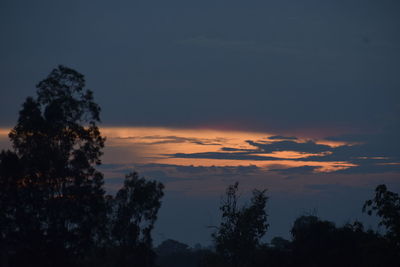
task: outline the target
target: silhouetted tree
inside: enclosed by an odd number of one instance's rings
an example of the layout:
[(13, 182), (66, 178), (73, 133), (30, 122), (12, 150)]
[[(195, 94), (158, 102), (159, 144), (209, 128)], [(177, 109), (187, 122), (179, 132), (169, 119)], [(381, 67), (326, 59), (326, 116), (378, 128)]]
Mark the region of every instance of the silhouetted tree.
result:
[(238, 207), (238, 183), (227, 187), (226, 197), (223, 201), (220, 209), (222, 213), (222, 221), (216, 233), (212, 236), (214, 240), (217, 252), (229, 266), (248, 266), (252, 259), (252, 255), (260, 245), (260, 240), (265, 234), (269, 226), (267, 222), (267, 214), (265, 209), (268, 198), (265, 191), (254, 190), (249, 206)]
[(195, 267), (204, 266), (203, 262), (212, 252), (202, 247), (198, 244), (197, 248), (190, 248), (188, 245), (178, 241), (170, 239), (167, 239), (160, 244), (155, 250), (157, 254), (157, 265), (160, 267)]
[(290, 241), (285, 239), (281, 237), (274, 237), (271, 241), (271, 246), (272, 244), (273, 248), (280, 250), (286, 250), (290, 249)]
[(332, 222), (319, 220), (319, 218), (315, 216), (301, 216), (295, 220), (294, 224), (291, 230), (291, 232), (293, 239), (294, 254), (295, 262), (301, 266), (323, 266), (327, 259), (330, 251), (330, 247), (334, 245), (332, 243), (335, 233), (335, 226)]
[[(2, 266), (34, 266), (91, 265), (99, 255), (100, 249), (118, 251), (123, 265), (127, 262), (126, 258), (134, 258), (134, 263), (138, 266), (149, 266), (153, 260), (151, 234), (161, 203), (163, 185), (153, 181), (147, 181), (134, 173), (127, 175), (124, 184), (115, 197), (105, 195), (103, 188), (103, 175), (94, 167), (102, 162), (100, 158), (105, 139), (101, 135), (96, 123), (100, 121), (100, 108), (93, 100), (92, 92), (86, 89), (84, 76), (72, 69), (60, 65), (50, 73), (48, 77), (37, 85), (37, 97), (28, 97), (22, 107), (17, 124), (9, 134), (14, 149), (0, 152), (0, 253)], [(116, 259), (109, 265), (116, 265)]]
[(397, 257), (393, 249), (387, 241), (377, 234), (372, 231), (365, 232), (361, 223), (357, 222), (351, 224), (347, 224), (342, 227), (337, 228), (334, 223), (322, 220), (315, 216), (300, 216), (295, 222), (291, 231), (293, 238), (292, 245), (293, 265), (296, 266), (398, 266)]
[(118, 258), (118, 266), (153, 266), (155, 255), (152, 249), (152, 244), (151, 231), (153, 230), (158, 211), (161, 205), (161, 199), (163, 195), (163, 184), (153, 181), (148, 181), (144, 178), (140, 178), (135, 171), (126, 176), (125, 181), (123, 186), (111, 201), (110, 226), (111, 241), (114, 247), (118, 249), (119, 253)]
[(166, 255), (178, 253), (182, 253), (187, 252), (189, 251), (189, 247), (188, 245), (175, 240), (169, 239), (168, 239), (164, 241), (156, 248), (156, 253), (161, 256)]
[(381, 219), (380, 225), (386, 226), (387, 230), (386, 236), (400, 251), (400, 196), (396, 193), (389, 191), (386, 186), (382, 184), (377, 186), (375, 190), (375, 195), (373, 199), (366, 201), (363, 207), (363, 211), (368, 213), (368, 215), (372, 215), (374, 211)]
[[(100, 107), (94, 102), (92, 92), (85, 89), (85, 81), (83, 75), (67, 67), (60, 66), (51, 72), (49, 76), (37, 85), (37, 98), (28, 97), (23, 105), (17, 124), (9, 134), (14, 151), (2, 152), (0, 180), (7, 185), (1, 188), (2, 216), (12, 220), (14, 224), (11, 228), (2, 229), (2, 235), (19, 243), (11, 249), (19, 255), (28, 255), (32, 257), (18, 257), (18, 260), (25, 258), (41, 258), (44, 262), (59, 262), (59, 258), (81, 257), (99, 238), (97, 226), (98, 217), (104, 215), (104, 204), (103, 175), (93, 167), (100, 162), (101, 150), (105, 143), (96, 124), (99, 120)], [(19, 170), (10, 170), (17, 165)], [(10, 160), (14, 164), (7, 164)]]
[(16, 234), (18, 234), (16, 230), (18, 226), (16, 214), (16, 210), (20, 201), (17, 197), (18, 195), (18, 189), (17, 182), (22, 172), (19, 159), (17, 155), (10, 151), (1, 151), (0, 154), (0, 257), (1, 255), (0, 264), (2, 266), (8, 266), (10, 254), (17, 246), (18, 242)]

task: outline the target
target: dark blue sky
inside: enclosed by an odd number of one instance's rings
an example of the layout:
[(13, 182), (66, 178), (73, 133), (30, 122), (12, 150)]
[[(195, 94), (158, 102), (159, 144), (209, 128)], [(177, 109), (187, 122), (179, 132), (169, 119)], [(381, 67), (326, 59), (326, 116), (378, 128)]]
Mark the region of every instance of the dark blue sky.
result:
[(26, 95), (33, 95), (33, 86), (58, 64), (70, 66), (85, 74), (90, 87), (103, 108), (104, 124), (188, 126), (226, 124), (234, 127), (281, 130), (323, 126), (331, 128), (373, 129), (384, 120), (399, 114), (400, 20), (398, 16), (400, 5), (397, 1), (223, 1), (97, 1), (4, 1), (0, 3), (0, 28), (2, 39), (0, 46), (1, 109), (0, 125), (13, 125), (18, 107)]
[[(215, 181), (215, 188), (223, 192), (223, 187), (237, 179), (246, 189), (246, 180), (271, 188), (271, 234), (287, 235), (292, 220), (303, 212), (318, 208), (321, 215), (340, 223), (358, 216), (362, 204), (377, 183), (388, 182), (396, 192), (400, 189), (400, 143), (398, 139), (400, 126), (400, 2), (396, 0), (334, 0), (214, 1), (57, 1), (51, 0), (35, 1), (1, 0), (0, 5), (0, 127), (7, 128), (15, 124), (19, 110), (26, 96), (35, 94), (35, 85), (59, 64), (74, 68), (85, 75), (88, 87), (94, 91), (96, 101), (102, 106), (103, 126), (150, 126), (255, 131), (306, 138), (321, 138), (358, 144), (354, 146), (327, 147), (310, 140), (299, 145), (294, 137), (270, 144), (256, 139), (248, 140), (253, 149), (245, 151), (229, 146), (220, 151), (209, 151), (205, 154), (185, 151), (170, 156), (195, 162), (201, 159), (255, 159), (255, 154), (288, 150), (300, 152), (327, 152), (324, 156), (309, 157), (308, 161), (330, 162), (337, 161), (351, 162), (355, 167), (328, 174), (315, 173), (315, 167), (305, 165), (298, 168), (280, 168), (264, 174), (257, 169), (206, 169), (191, 166), (184, 170), (172, 165), (140, 165), (135, 157), (115, 169), (134, 165), (147, 176), (165, 181), (168, 191), (157, 228), (157, 238), (169, 237), (192, 243), (210, 241), (205, 225), (217, 222), (218, 198), (216, 194), (186, 194), (197, 185), (189, 181)], [(176, 176), (187, 177), (186, 191), (173, 191)], [(167, 136), (178, 144), (194, 142), (184, 136)], [(129, 148), (120, 148), (112, 153), (125, 153)], [(297, 194), (300, 187), (309, 193)], [(2, 138), (0, 148), (8, 146)], [(358, 182), (346, 184), (349, 180)], [(179, 221), (183, 217), (189, 221)]]

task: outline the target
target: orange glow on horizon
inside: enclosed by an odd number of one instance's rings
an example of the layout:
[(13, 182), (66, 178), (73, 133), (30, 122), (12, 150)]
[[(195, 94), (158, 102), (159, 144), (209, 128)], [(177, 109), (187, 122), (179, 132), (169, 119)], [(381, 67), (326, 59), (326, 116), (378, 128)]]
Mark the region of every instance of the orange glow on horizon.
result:
[(6, 128), (0, 128), (0, 137), (4, 136), (8, 136), (9, 132), (10, 132), (11, 128), (10, 129)]
[(293, 151), (275, 151), (271, 153), (264, 153), (260, 154), (256, 153), (252, 154), (251, 155), (263, 157), (273, 157), (287, 159), (298, 159), (305, 158), (313, 156), (324, 156), (331, 153), (325, 152), (327, 153), (309, 153)]
[[(272, 170), (279, 166), (286, 168), (309, 166), (316, 167), (315, 172), (330, 172), (356, 166), (347, 162), (339, 161), (334, 162), (306, 161), (302, 159), (312, 156), (323, 156), (330, 152), (312, 154), (303, 152), (291, 151), (276, 151), (267, 153), (246, 141), (265, 143), (280, 141), (267, 139), (277, 134), (270, 133), (232, 130), (190, 129), (159, 127), (101, 127), (102, 135), (107, 136), (105, 151), (103, 158), (103, 163), (124, 164), (130, 163), (139, 164), (146, 164), (150, 163), (186, 166), (218, 166), (222, 167), (231, 166), (256, 166), (266, 170)], [(212, 153), (239, 153), (243, 151), (248, 158), (224, 159), (213, 158)], [(347, 143), (301, 138), (291, 141), (296, 142), (306, 142), (311, 140), (318, 144), (322, 144), (334, 147), (343, 145)], [(194, 153), (211, 153), (209, 159), (207, 156), (182, 157), (172, 155), (176, 154), (192, 154)], [(2, 128), (0, 132), (0, 137), (7, 137), (9, 129)], [(252, 156), (259, 157), (251, 160)]]
[[(316, 154), (292, 151), (277, 151), (270, 153), (264, 153), (255, 146), (251, 145), (246, 141), (250, 140), (256, 142), (273, 142), (278, 140), (269, 140), (268, 138), (274, 135), (270, 133), (237, 131), (230, 131), (203, 129), (187, 129), (156, 127), (107, 127), (102, 129), (102, 133), (107, 137), (107, 147), (117, 149), (122, 147), (126, 148), (131, 147), (135, 152), (129, 160), (129, 153), (124, 159), (107, 157), (106, 162), (117, 163), (122, 160), (126, 163), (133, 162), (140, 164), (153, 163), (186, 166), (202, 166), (206, 167), (217, 166), (223, 167), (232, 166), (256, 166), (268, 170), (275, 169), (270, 166), (285, 166), (285, 168), (308, 166), (316, 167), (316, 172), (329, 172), (349, 168), (356, 165), (340, 161), (334, 162), (302, 161), (302, 159), (312, 156), (323, 156), (328, 153), (314, 153)], [(230, 148), (235, 152), (248, 151), (249, 159), (221, 159), (204, 156), (190, 158), (186, 157), (173, 156), (174, 154), (213, 153), (225, 153), (229, 155), (230, 151), (224, 151), (223, 148)], [(342, 142), (333, 142), (321, 140), (313, 141), (318, 144), (324, 144), (332, 147), (336, 147), (345, 144)], [(305, 142), (310, 141), (307, 139), (298, 139), (293, 142)], [(252, 160), (250, 156), (256, 156), (260, 157), (256, 160)], [(272, 160), (268, 157), (273, 157), (277, 160)], [(253, 149), (254, 153), (250, 153)], [(266, 157), (264, 161), (262, 157)]]

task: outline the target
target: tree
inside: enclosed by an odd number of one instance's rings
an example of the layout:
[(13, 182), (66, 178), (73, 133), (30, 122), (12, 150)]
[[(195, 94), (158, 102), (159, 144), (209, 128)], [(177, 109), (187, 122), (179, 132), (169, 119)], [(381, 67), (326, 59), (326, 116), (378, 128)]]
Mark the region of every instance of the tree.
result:
[(16, 214), (15, 210), (18, 205), (18, 198), (16, 197), (18, 194), (16, 181), (21, 174), (21, 170), (18, 157), (12, 151), (1, 151), (0, 154), (0, 266), (9, 266), (9, 253), (16, 244), (15, 234), (15, 230), (17, 227), (15, 216)]
[(188, 252), (190, 250), (188, 245), (172, 239), (168, 239), (164, 241), (157, 247), (156, 252), (158, 253), (157, 254), (162, 256), (166, 255), (182, 253)]
[(144, 178), (140, 178), (136, 172), (127, 175), (123, 186), (111, 201), (111, 239), (113, 244), (120, 252), (118, 266), (130, 266), (134, 264), (145, 267), (154, 265), (154, 253), (151, 249), (152, 245), (151, 231), (153, 230), (158, 211), (161, 205), (161, 199), (163, 195), (163, 184), (153, 181), (148, 181)]
[(272, 237), (271, 244), (274, 249), (281, 250), (288, 250), (290, 247), (290, 241), (278, 236), (273, 238)]
[(334, 241), (336, 228), (333, 222), (321, 220), (315, 216), (301, 216), (295, 220), (291, 232), (293, 239), (292, 243), (294, 260), (299, 266), (320, 266), (329, 265), (332, 263), (327, 261), (331, 248), (335, 246)]
[[(9, 134), (13, 147), (13, 151), (2, 152), (0, 159), (0, 183), (5, 186), (0, 188), (0, 196), (3, 224), (5, 219), (12, 221), (11, 227), (2, 230), (1, 235), (8, 248), (19, 256), (24, 255), (31, 261), (35, 258), (43, 265), (59, 262), (59, 258), (67, 258), (81, 257), (99, 238), (98, 222), (100, 217), (105, 215), (103, 180), (102, 174), (96, 170), (94, 166), (101, 163), (100, 158), (105, 139), (101, 135), (96, 123), (100, 121), (99, 114), (100, 108), (93, 100), (93, 93), (85, 88), (85, 80), (83, 75), (70, 68), (59, 66), (50, 73), (48, 77), (37, 85), (37, 98), (28, 97), (22, 107), (17, 124)], [(10, 249), (10, 240), (14, 241), (14, 247)], [(24, 257), (16, 257), (17, 261)]]
[(363, 207), (363, 212), (367, 212), (367, 214), (371, 216), (374, 211), (381, 218), (381, 222), (378, 224), (385, 226), (387, 229), (386, 237), (400, 250), (400, 196), (396, 193), (392, 192), (387, 189), (386, 185), (382, 184), (377, 186), (375, 190), (375, 195), (373, 199), (366, 201)]
[(398, 266), (398, 257), (389, 243), (378, 234), (371, 231), (365, 232), (363, 225), (357, 221), (351, 224), (349, 223), (337, 228), (333, 222), (322, 220), (315, 216), (301, 216), (295, 220), (291, 231), (293, 239), (291, 246), (294, 266)]
[[(105, 140), (101, 135), (97, 125), (100, 120), (100, 107), (93, 101), (93, 93), (85, 88), (85, 80), (83, 75), (72, 69), (60, 65), (37, 85), (37, 97), (28, 97), (24, 103), (17, 124), (9, 134), (14, 149), (0, 152), (0, 266), (99, 266), (104, 263), (98, 260), (106, 259), (107, 255), (101, 252), (119, 250), (117, 254), (122, 255), (122, 264), (117, 264), (118, 257), (103, 262), (112, 266), (124, 266), (129, 263), (141, 266), (150, 266), (153, 258), (151, 234), (163, 196), (163, 184), (153, 181), (148, 181), (134, 173), (127, 175), (123, 186), (115, 197), (105, 195), (103, 187), (103, 174), (94, 168), (101, 163), (100, 159)], [(132, 251), (134, 257), (128, 256)]]
[(222, 213), (222, 221), (216, 233), (212, 234), (215, 243), (217, 252), (229, 266), (246, 266), (251, 259), (252, 255), (260, 245), (260, 240), (265, 234), (269, 226), (267, 222), (266, 204), (268, 199), (266, 195), (266, 190), (261, 191), (257, 190), (253, 190), (250, 205), (239, 208), (238, 205), (238, 182), (228, 187), (226, 191), (226, 197), (223, 201), (220, 209)]

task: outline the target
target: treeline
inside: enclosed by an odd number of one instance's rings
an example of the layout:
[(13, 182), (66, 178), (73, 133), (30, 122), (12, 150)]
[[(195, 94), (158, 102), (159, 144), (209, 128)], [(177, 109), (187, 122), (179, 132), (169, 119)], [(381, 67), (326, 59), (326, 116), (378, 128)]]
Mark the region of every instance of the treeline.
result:
[(269, 225), (266, 209), (268, 198), (265, 191), (255, 190), (248, 205), (240, 206), (237, 197), (238, 183), (229, 186), (221, 206), (221, 224), (216, 226), (212, 236), (214, 247), (210, 249), (198, 248), (194, 250), (179, 242), (169, 240), (154, 249), (151, 235), (161, 204), (164, 186), (160, 183), (142, 178), (136, 173), (127, 173), (124, 183), (114, 197), (105, 193), (103, 174), (95, 169), (101, 162), (101, 156), (105, 141), (96, 125), (100, 120), (100, 107), (93, 101), (93, 93), (85, 88), (85, 80), (83, 75), (70, 68), (59, 66), (37, 85), (37, 95), (26, 99), (19, 114), (18, 122), (9, 135), (13, 149), (0, 151), (0, 266), (104, 266), (137, 266), (141, 267), (156, 266), (277, 266), (398, 266), (400, 246), (400, 200), (398, 194), (388, 191), (384, 185), (377, 187), (375, 197), (365, 203), (364, 210), (370, 214), (374, 212), (382, 218), (381, 224), (388, 230), (384, 236), (372, 231), (365, 231), (361, 223), (357, 222), (340, 227), (313, 216), (303, 216), (296, 220), (291, 231), (292, 241), (274, 238), (269, 245), (262, 242), (262, 237), (267, 233)]
[(259, 191), (255, 191), (251, 204), (238, 209), (237, 202), (237, 184), (228, 188), (226, 197), (221, 206), (222, 216), (222, 222), (213, 235), (213, 248), (190, 248), (186, 245), (174, 240), (166, 240), (156, 248), (158, 266), (163, 267), (222, 267), (226, 266), (239, 267), (255, 267), (270, 266), (274, 267), (295, 266), (400, 266), (399, 218), (400, 212), (400, 198), (398, 194), (388, 191), (385, 185), (378, 186), (375, 191), (375, 197), (365, 203), (364, 210), (369, 213), (375, 210), (382, 219), (381, 224), (386, 226), (387, 232), (383, 235), (371, 230), (365, 230), (361, 222), (357, 221), (338, 227), (332, 222), (309, 215), (301, 216), (295, 220), (291, 229), (291, 240), (287, 240), (280, 237), (273, 238), (270, 243), (264, 243), (259, 239), (268, 229), (267, 218), (265, 212), (265, 195)]

